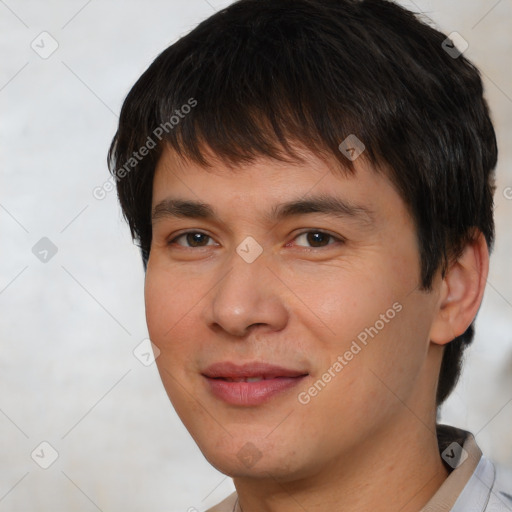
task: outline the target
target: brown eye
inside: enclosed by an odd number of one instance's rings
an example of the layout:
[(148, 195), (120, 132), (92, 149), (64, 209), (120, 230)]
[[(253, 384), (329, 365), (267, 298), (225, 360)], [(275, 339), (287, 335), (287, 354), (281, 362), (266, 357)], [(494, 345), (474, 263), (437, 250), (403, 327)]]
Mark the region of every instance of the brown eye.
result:
[(342, 242), (342, 240), (327, 233), (322, 231), (315, 230), (311, 230), (302, 233), (297, 236), (294, 240), (299, 240), (302, 236), (311, 248), (320, 248), (325, 247), (329, 245), (333, 245), (333, 243), (329, 243), (330, 239), (338, 242)]
[[(204, 247), (210, 244), (205, 243), (208, 239), (212, 240), (210, 236), (200, 232), (195, 232), (191, 231), (189, 232), (183, 233), (170, 241), (169, 244), (173, 244), (175, 243), (182, 246), (191, 248), (198, 247)], [(187, 245), (176, 242), (181, 239), (184, 239)]]

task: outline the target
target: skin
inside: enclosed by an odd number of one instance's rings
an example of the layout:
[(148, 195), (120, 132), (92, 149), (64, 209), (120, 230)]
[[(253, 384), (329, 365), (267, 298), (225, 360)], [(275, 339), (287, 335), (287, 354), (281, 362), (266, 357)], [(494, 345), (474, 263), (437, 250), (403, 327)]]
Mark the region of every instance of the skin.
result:
[[(212, 156), (213, 170), (181, 159), (167, 148), (158, 163), (153, 183), (153, 206), (170, 197), (208, 202), (218, 213), (219, 221), (161, 216), (153, 220), (153, 236), (145, 283), (146, 316), (151, 339), (161, 352), (156, 361), (164, 386), (176, 411), (210, 464), (233, 478), (243, 512), (269, 511), (416, 511), (426, 504), (448, 475), (439, 455), (435, 433), (435, 394), (443, 346), (469, 326), (480, 305), (488, 269), (488, 251), (483, 237), (478, 234), (443, 279), (438, 272), (431, 292), (420, 291), (420, 259), (413, 220), (393, 185), (360, 156), (353, 176), (341, 174), (333, 158), (321, 158), (303, 149), (303, 162), (287, 163), (261, 157), (234, 170)], [(212, 363), (229, 360), (236, 362), (265, 361), (309, 373), (300, 386), (281, 394), (266, 403), (252, 407), (230, 406), (210, 393), (201, 372)], [(330, 194), (374, 210), (374, 220), (370, 225), (351, 218), (316, 213), (287, 218), (278, 223), (266, 221), (264, 214), (275, 204), (320, 193)], [(365, 328), (372, 326), (397, 302), (402, 308), (306, 405), (299, 402), (298, 393), (307, 391), (351, 345)], [(253, 263), (246, 263), (235, 250), (248, 235), (254, 238), (264, 251)], [(237, 455), (247, 442), (260, 458), (248, 468)], [(199, 239), (178, 236), (188, 230), (208, 235)], [(311, 238), (320, 229), (336, 238)]]

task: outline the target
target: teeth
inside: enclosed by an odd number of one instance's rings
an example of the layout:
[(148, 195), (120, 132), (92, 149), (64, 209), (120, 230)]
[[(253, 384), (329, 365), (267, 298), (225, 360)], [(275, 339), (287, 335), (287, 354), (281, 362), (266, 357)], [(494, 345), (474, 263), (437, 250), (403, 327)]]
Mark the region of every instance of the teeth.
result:
[(257, 376), (259, 377), (241, 378), (227, 378), (226, 380), (233, 382), (258, 382), (264, 379), (262, 376)]

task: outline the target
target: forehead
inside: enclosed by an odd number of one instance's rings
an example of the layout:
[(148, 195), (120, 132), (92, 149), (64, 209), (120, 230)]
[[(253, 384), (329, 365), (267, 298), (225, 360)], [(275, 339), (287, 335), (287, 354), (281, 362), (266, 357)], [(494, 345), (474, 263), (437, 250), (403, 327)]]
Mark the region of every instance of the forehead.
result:
[(214, 219), (222, 214), (241, 215), (251, 209), (259, 212), (263, 220), (270, 222), (288, 216), (315, 212), (333, 214), (359, 221), (361, 225), (373, 223), (385, 213), (390, 214), (403, 214), (404, 204), (384, 172), (373, 167), (367, 160), (360, 158), (353, 162), (353, 171), (343, 168), (334, 157), (320, 156), (306, 150), (300, 150), (300, 161), (282, 161), (267, 157), (255, 158), (252, 162), (233, 165), (215, 157), (208, 160), (210, 166), (206, 167), (178, 156), (173, 150), (167, 148), (163, 152), (156, 169), (153, 183), (152, 210), (153, 217), (170, 214), (182, 216), (188, 211), (191, 216)]

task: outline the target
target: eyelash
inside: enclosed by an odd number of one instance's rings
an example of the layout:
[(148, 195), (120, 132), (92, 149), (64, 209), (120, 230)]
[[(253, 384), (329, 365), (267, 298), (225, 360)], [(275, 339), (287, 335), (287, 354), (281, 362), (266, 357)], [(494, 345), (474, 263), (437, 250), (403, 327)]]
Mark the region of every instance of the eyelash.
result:
[[(311, 230), (306, 230), (299, 233), (294, 237), (294, 240), (299, 237), (306, 234), (311, 233), (326, 235), (331, 239), (339, 243), (343, 243), (346, 241), (342, 238), (331, 234), (322, 230), (316, 229), (309, 229)], [(168, 245), (174, 245), (177, 240), (189, 234), (200, 234), (208, 237), (211, 241), (212, 237), (200, 231), (191, 230), (182, 233), (170, 240), (169, 239)], [(337, 245), (335, 244), (329, 243), (325, 246), (321, 247), (311, 247), (299, 246), (308, 249), (323, 249), (332, 245)], [(204, 246), (195, 247), (179, 246), (187, 249), (193, 249), (209, 247), (209, 245)]]

